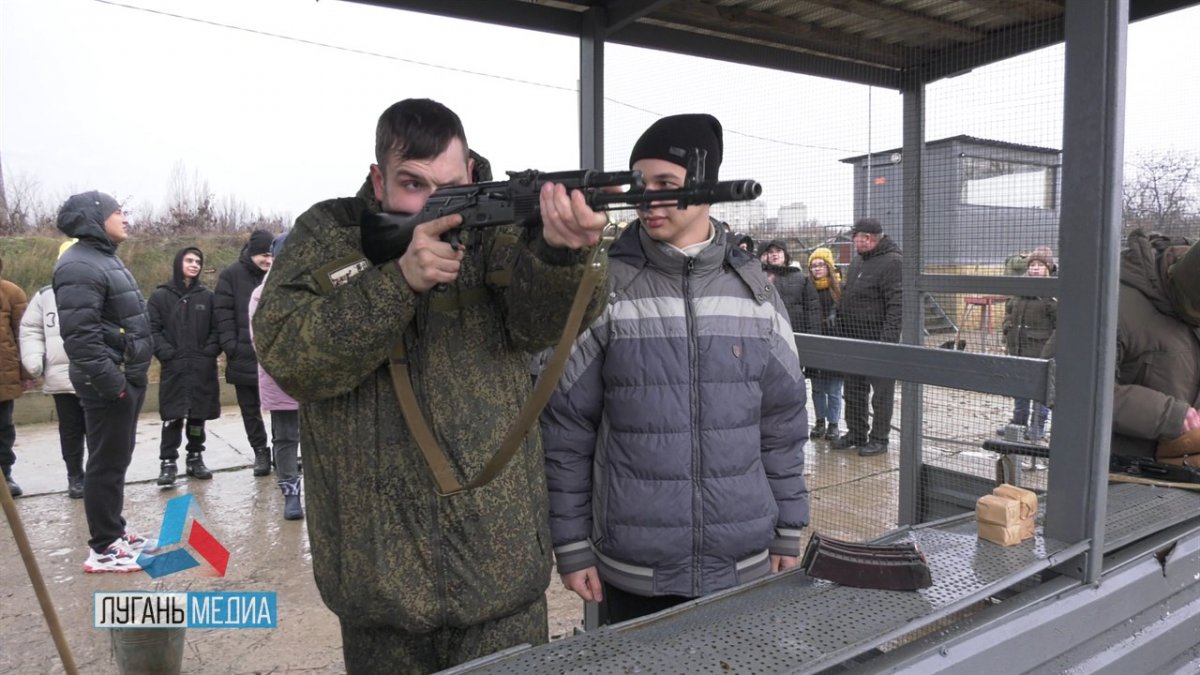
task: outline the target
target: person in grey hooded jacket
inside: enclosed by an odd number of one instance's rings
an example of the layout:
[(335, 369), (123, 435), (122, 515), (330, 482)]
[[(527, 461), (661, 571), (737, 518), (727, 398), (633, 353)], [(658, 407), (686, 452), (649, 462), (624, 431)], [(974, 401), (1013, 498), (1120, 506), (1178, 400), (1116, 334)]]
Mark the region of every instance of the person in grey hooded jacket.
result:
[[(807, 437), (805, 389), (786, 308), (753, 255), (726, 244), (727, 234), (710, 219), (707, 204), (681, 208), (651, 203), (610, 251), (610, 302), (599, 318), (578, 337), (563, 377), (541, 419), (550, 503), (550, 529), (563, 584), (586, 601), (604, 601), (608, 622), (626, 621), (797, 565), (801, 530), (808, 522), (808, 492), (803, 476), (803, 445)], [(687, 151), (706, 149), (706, 178), (715, 181), (721, 158), (721, 126), (711, 115), (677, 115), (656, 121), (635, 145), (629, 164), (642, 172), (649, 190), (679, 189), (684, 183)]]
[(89, 451), (84, 480), (84, 507), (90, 533), (88, 558), (84, 565), (84, 572), (133, 572), (142, 569), (135, 560), (146, 540), (126, 529), (123, 508), (125, 476), (134, 449), (136, 422), (144, 400), (153, 345), (145, 301), (134, 279), (116, 253), (118, 245), (128, 238), (128, 221), (117, 200), (106, 194), (94, 191), (71, 196), (59, 211), (56, 224), (63, 233), (80, 241), (63, 253), (53, 272), (53, 290), (57, 301), (62, 338), (69, 361), (69, 376), (84, 409)]

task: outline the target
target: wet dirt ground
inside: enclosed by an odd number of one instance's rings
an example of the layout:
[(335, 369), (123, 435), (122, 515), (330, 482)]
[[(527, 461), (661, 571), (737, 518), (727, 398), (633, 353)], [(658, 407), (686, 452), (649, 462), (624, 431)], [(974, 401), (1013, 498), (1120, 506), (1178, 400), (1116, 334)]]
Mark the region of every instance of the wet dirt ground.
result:
[[(212, 481), (179, 480), (174, 489), (161, 489), (153, 483), (158, 471), (159, 422), (156, 415), (143, 415), (139, 424), (136, 451), (127, 478), (125, 513), (129, 526), (150, 537), (156, 536), (167, 499), (183, 494), (196, 494), (206, 525), (231, 553), (227, 573), (223, 578), (200, 577), (187, 571), (155, 580), (144, 574), (83, 574), (88, 534), (82, 500), (68, 499), (55, 425), (42, 424), (18, 426), (14, 477), (27, 494), (15, 502), (80, 672), (103, 674), (119, 672), (111, 654), (109, 630), (93, 628), (93, 593), (99, 591), (154, 590), (236, 590), (277, 592), (277, 629), (194, 629), (187, 631), (183, 673), (344, 673), (338, 622), (321, 600), (313, 579), (308, 535), (303, 521), (282, 520), (282, 497), (273, 477), (255, 478), (250, 471), (252, 456), (236, 408), (226, 408), (222, 417), (209, 423), (206, 462), (216, 473)], [(0, 673), (55, 673), (64, 672), (7, 523), (0, 524), (0, 567), (5, 581), (0, 586)], [(582, 618), (582, 604), (555, 581), (548, 591), (551, 636), (568, 635)]]

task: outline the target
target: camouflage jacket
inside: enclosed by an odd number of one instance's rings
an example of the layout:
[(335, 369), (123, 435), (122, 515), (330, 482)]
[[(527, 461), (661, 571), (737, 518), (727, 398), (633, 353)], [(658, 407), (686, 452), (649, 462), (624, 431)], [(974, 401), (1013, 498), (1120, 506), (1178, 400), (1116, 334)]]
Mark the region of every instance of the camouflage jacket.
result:
[[(495, 452), (530, 391), (529, 353), (556, 343), (583, 271), (584, 254), (549, 248), (538, 232), (512, 227), (487, 229), (478, 245), (470, 245), (458, 278), (446, 291), (415, 295), (393, 262), (373, 267), (362, 257), (358, 223), (363, 209), (379, 210), (368, 181), (356, 197), (321, 202), (299, 217), (267, 280), (253, 323), (259, 360), (280, 386), (300, 402), (307, 490), (307, 516), (316, 581), (325, 603), (344, 620), (390, 625), (416, 633), (448, 626), (467, 626), (507, 615), (538, 599), (548, 586), (550, 567), (547, 500), (540, 434), (532, 432), (504, 471), (484, 488), (441, 498), (399, 409), (386, 361), (396, 340), (404, 340), (414, 388), (425, 416), (463, 485), (476, 476)], [(600, 280), (583, 326), (598, 314), (607, 281)]]

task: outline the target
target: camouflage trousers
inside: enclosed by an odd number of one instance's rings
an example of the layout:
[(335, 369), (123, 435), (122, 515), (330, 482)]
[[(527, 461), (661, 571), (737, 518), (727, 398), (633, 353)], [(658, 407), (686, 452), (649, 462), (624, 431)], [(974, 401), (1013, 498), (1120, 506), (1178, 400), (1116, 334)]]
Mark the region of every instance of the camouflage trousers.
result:
[(481, 624), (458, 628), (445, 628), (427, 633), (411, 633), (392, 626), (355, 624), (341, 621), (344, 661), (348, 675), (373, 674), (406, 674), (421, 675), (438, 671), (523, 643), (538, 645), (548, 641), (547, 603), (544, 596), (514, 614)]

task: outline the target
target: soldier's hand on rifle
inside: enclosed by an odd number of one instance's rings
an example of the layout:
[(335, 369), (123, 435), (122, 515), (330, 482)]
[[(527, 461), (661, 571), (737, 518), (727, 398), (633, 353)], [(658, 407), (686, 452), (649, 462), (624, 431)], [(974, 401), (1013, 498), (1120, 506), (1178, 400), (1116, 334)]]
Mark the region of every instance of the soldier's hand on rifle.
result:
[(1195, 408), (1189, 407), (1184, 419), (1184, 433), (1200, 428), (1200, 412)]
[(593, 566), (585, 569), (570, 573), (561, 575), (561, 579), (564, 587), (576, 593), (586, 602), (599, 602), (603, 600), (603, 594), (597, 568)]
[(440, 235), (462, 224), (462, 215), (452, 214), (419, 225), (414, 229), (412, 239), (405, 253), (398, 259), (397, 263), (406, 282), (417, 293), (424, 293), (438, 284), (455, 282), (459, 272), (464, 253), (461, 246), (457, 249), (450, 244), (441, 240)]
[(593, 246), (598, 242), (603, 229), (607, 222), (607, 216), (602, 212), (595, 212), (587, 204), (581, 191), (575, 190), (569, 194), (563, 185), (548, 182), (542, 186), (540, 194), (540, 209), (543, 226), (543, 236), (547, 244), (553, 247), (576, 250)]
[(799, 563), (799, 558), (795, 556), (785, 556), (772, 554), (770, 557), (771, 572), (776, 573), (796, 567)]

